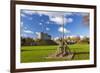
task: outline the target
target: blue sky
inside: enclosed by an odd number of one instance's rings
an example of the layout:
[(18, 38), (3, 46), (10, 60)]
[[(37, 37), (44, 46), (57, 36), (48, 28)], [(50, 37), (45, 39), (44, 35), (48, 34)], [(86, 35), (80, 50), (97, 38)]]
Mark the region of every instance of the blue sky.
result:
[(27, 10), (23, 9), (20, 11), (20, 15), (21, 21), (20, 19), (21, 31), (21, 36), (24, 37), (36, 38), (38, 33), (40, 32), (44, 32), (49, 34), (50, 35), (54, 38), (59, 37), (63, 36), (61, 35), (63, 30), (62, 26), (64, 23), (64, 32), (65, 36), (89, 36), (89, 15), (88, 13), (72, 12), (61, 12), (57, 11), (59, 12), (45, 11), (41, 11)]

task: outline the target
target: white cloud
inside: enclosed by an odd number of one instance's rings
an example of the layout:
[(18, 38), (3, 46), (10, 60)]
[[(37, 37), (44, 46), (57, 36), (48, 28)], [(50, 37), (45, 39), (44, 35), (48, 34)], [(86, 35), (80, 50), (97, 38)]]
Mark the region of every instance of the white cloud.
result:
[(63, 25), (63, 18), (60, 16), (56, 16), (54, 17), (49, 17), (50, 19), (50, 21), (52, 21), (60, 25)]
[(85, 37), (82, 35), (80, 35), (80, 38), (83, 39)]
[(23, 22), (21, 22), (21, 28), (23, 26)]
[(70, 23), (74, 21), (73, 20), (72, 18), (64, 18), (64, 24)]
[(73, 22), (73, 19), (71, 18), (67, 18), (60, 16), (52, 16), (54, 17), (49, 17), (50, 21), (52, 21), (59, 25), (61, 25)]
[(41, 34), (39, 32), (35, 32), (36, 36), (37, 35)]
[(22, 13), (21, 14), (22, 17), (26, 17), (26, 15)]
[(20, 35), (23, 37), (27, 37), (27, 34), (23, 33)]
[(30, 30), (23, 30), (24, 33), (32, 34), (34, 33)]
[(70, 38), (77, 37), (77, 35), (71, 35), (69, 36)]
[(70, 33), (70, 31), (65, 28), (61, 27), (57, 30), (62, 33), (63, 33), (63, 29), (64, 31), (64, 33)]
[(34, 14), (39, 14), (41, 17), (44, 13), (44, 15), (48, 15), (49, 16), (53, 14), (51, 14), (52, 12), (41, 11), (37, 11), (27, 10), (23, 10), (23, 13), (31, 15)]
[(49, 20), (48, 22), (47, 20), (46, 24), (50, 24)]
[(23, 17), (26, 17), (30, 20), (32, 20), (32, 17), (30, 17), (23, 13), (21, 13), (22, 18)]
[(33, 14), (39, 14), (40, 16), (44, 15), (49, 16), (49, 20), (54, 22), (59, 25), (62, 25), (66, 23), (70, 23), (74, 20), (71, 18), (67, 18), (64, 16), (68, 15), (72, 15), (72, 13), (68, 12), (70, 13), (58, 12), (51, 12), (41, 11), (37, 11), (27, 10), (22, 11), (26, 14), (32, 15)]
[(36, 11), (28, 10), (23, 10), (23, 13), (31, 15), (34, 13), (36, 13)]
[(46, 26), (46, 30), (49, 31), (51, 29), (47, 27)]
[(28, 27), (24, 27), (25, 31), (27, 28)]
[(45, 15), (49, 16), (50, 21), (52, 21), (59, 25), (62, 25), (66, 23), (70, 23), (74, 21), (73, 20), (72, 18), (68, 18), (64, 17), (67, 15), (71, 15), (74, 14), (70, 12), (68, 13), (63, 13), (59, 12), (61, 13), (57, 12), (47, 12), (41, 11), (37, 11), (37, 13), (41, 15)]
[(39, 23), (39, 25), (44, 25), (41, 23)]
[(61, 37), (55, 37), (54, 40), (56, 40), (60, 38)]

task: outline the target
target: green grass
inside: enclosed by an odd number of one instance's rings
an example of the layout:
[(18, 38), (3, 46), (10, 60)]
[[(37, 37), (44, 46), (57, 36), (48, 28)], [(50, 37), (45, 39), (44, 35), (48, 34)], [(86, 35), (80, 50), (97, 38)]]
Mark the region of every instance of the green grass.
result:
[[(58, 46), (22, 46), (21, 49), (21, 62), (25, 62), (23, 63), (28, 62), (41, 62), (56, 61), (64, 61), (68, 59), (63, 58), (65, 59), (59, 59), (61, 58), (55, 59), (57, 58), (54, 59), (50, 58), (46, 58), (47, 56), (55, 53)], [(73, 45), (68, 45), (71, 51), (78, 53), (80, 54), (75, 54), (74, 58), (72, 59), (75, 60), (85, 60), (89, 59), (89, 44), (77, 44)]]

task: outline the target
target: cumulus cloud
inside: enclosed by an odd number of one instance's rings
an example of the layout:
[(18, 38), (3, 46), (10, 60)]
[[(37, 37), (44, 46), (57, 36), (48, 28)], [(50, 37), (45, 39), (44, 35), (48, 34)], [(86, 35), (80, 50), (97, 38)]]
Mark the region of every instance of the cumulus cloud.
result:
[(65, 24), (73, 22), (73, 19), (71, 18), (67, 18), (60, 16), (55, 16), (53, 17), (49, 17), (50, 19), (50, 21), (52, 21), (59, 25), (64, 25), (62, 24), (66, 25)]
[(56, 40), (60, 38), (61, 37), (55, 37), (54, 40)]
[(41, 23), (39, 23), (39, 25), (44, 25)]
[(50, 24), (50, 21), (47, 21), (46, 24)]
[(27, 14), (21, 13), (21, 16), (25, 18), (26, 17), (30, 20), (32, 20), (32, 17), (25, 15)]
[(24, 33), (22, 33), (21, 35), (22, 37), (26, 37), (28, 36)]
[(73, 22), (73, 19), (71, 18), (64, 18), (64, 24)]
[(22, 17), (26, 17), (26, 15), (22, 13), (21, 14)]
[(27, 28), (28, 27), (24, 27), (25, 31)]
[(23, 10), (22, 12), (25, 14), (31, 15), (37, 12), (30, 10)]
[(44, 15), (45, 15), (49, 17), (49, 21), (55, 22), (56, 24), (61, 25), (68, 23), (70, 23), (74, 20), (71, 18), (67, 18), (64, 16), (72, 15), (72, 13), (70, 12), (66, 13), (62, 12), (63, 13), (59, 12), (53, 12), (41, 11), (37, 11), (27, 10), (23, 10), (23, 13), (31, 15), (33, 14), (37, 14), (41, 16)]
[(29, 15), (35, 14), (39, 14), (40, 16), (45, 15), (51, 16), (53, 12), (40, 11), (27, 10), (23, 10), (22, 12)]
[(23, 22), (21, 22), (21, 28), (23, 26)]
[(50, 12), (38, 11), (40, 12), (36, 12), (41, 15), (43, 15), (41, 14), (49, 16), (49, 20), (54, 22), (59, 25), (63, 25), (64, 24), (73, 22), (73, 19), (72, 18), (68, 18), (64, 16), (72, 15), (72, 13), (68, 12), (70, 13), (65, 13), (61, 12), (63, 13), (59, 12)]
[(60, 25), (64, 24), (63, 23), (63, 18), (59, 16), (54, 16), (56, 17), (50, 17), (50, 21), (52, 21)]
[(32, 20), (33, 18), (27, 15), (31, 15), (36, 12), (28, 10), (22, 10), (21, 15), (21, 17), (22, 17), (26, 18), (25, 17), (29, 20)]
[(32, 34), (34, 33), (30, 30), (23, 30), (24, 33)]
[(39, 36), (40, 33), (39, 32), (35, 32), (35, 34)]
[(70, 31), (65, 28), (61, 27), (57, 30), (62, 33), (63, 33), (63, 29), (64, 31), (64, 33), (70, 33)]
[(49, 31), (51, 29), (47, 27), (46, 26), (46, 30)]

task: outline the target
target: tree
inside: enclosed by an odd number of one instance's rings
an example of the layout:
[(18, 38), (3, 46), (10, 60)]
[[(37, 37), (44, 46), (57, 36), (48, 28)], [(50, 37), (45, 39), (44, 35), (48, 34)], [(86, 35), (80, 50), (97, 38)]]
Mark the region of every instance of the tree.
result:
[(47, 40), (37, 39), (34, 41), (38, 44), (36, 45), (57, 45), (57, 43), (53, 40)]
[(85, 37), (78, 42), (78, 43), (82, 43), (87, 44), (88, 43), (89, 45), (89, 37)]
[(21, 44), (22, 46), (26, 46), (33, 45), (34, 41), (32, 38), (25, 38), (21, 37)]

